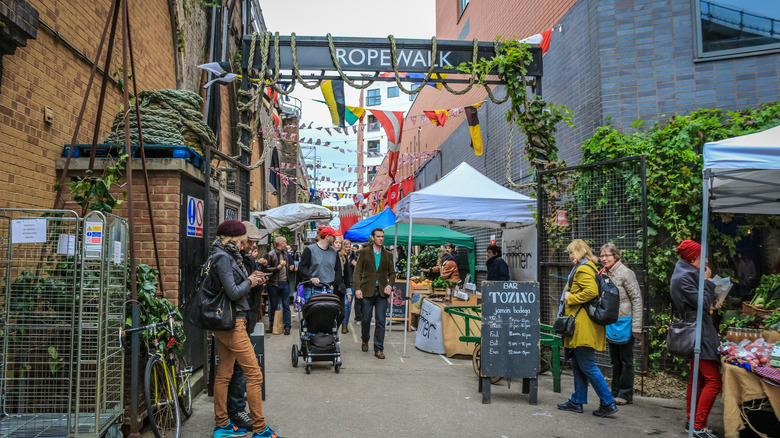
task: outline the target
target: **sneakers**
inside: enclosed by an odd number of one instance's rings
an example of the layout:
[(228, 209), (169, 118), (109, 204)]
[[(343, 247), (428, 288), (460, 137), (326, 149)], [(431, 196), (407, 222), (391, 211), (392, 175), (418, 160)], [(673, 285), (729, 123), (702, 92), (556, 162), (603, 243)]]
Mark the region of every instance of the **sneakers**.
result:
[(350, 332), (349, 331), (347, 324), (342, 324), (341, 331), (342, 334), (346, 334)]
[(247, 432), (248, 430), (240, 428), (233, 424), (229, 420), (227, 425), (221, 427), (215, 426), (213, 436), (215, 438), (222, 438), (243, 437)]
[(709, 428), (705, 428), (703, 429), (694, 429), (693, 432), (693, 437), (696, 438), (720, 438), (712, 432)]
[(572, 402), (571, 400), (567, 400), (566, 402), (561, 404), (557, 404), (557, 408), (560, 410), (573, 412), (578, 413), (582, 413), (583, 409), (582, 404)]
[(355, 324), (359, 326), (361, 325), (361, 321), (359, 320), (357, 320), (356, 319)]
[(252, 430), (252, 422), (251, 418), (247, 412), (242, 410), (233, 415), (230, 416), (230, 423), (240, 429)]
[(614, 402), (608, 405), (600, 405), (599, 410), (593, 411), (593, 415), (599, 417), (605, 417), (617, 413), (618, 409), (617, 405)]
[(285, 438), (278, 435), (268, 426), (266, 426), (266, 428), (261, 432), (257, 432), (253, 433), (252, 438)]

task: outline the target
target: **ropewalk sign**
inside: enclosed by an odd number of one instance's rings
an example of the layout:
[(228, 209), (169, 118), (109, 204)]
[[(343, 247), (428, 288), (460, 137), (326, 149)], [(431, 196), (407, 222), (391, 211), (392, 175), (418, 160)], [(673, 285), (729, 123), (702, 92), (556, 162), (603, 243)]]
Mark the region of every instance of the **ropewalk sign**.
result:
[[(278, 36), (280, 79), (292, 78), (291, 72), (296, 62), (298, 71), (312, 71), (321, 73), (312, 76), (304, 75), (304, 79), (329, 79), (325, 72), (335, 72), (339, 68), (345, 72), (393, 72), (393, 48), (390, 40), (386, 38), (364, 38), (332, 37), (332, 50), (327, 37), (310, 37), (296, 36), (295, 41), (295, 61), (293, 56), (291, 36)], [(473, 61), (474, 41), (437, 40), (435, 54), (434, 54), (432, 41), (420, 39), (396, 39), (395, 44), (395, 55), (397, 62), (397, 72), (428, 74), (433, 61), (435, 73), (459, 73), (451, 68), (461, 63)], [(540, 46), (530, 46), (533, 58), (528, 68), (527, 76), (542, 77), (542, 52)], [(491, 58), (495, 55), (494, 42), (477, 42), (477, 59)], [(272, 70), (276, 67), (275, 52), (275, 42), (273, 37), (269, 43), (267, 67)], [(254, 52), (253, 69), (262, 68), (262, 52), (258, 46)], [(249, 54), (253, 36), (249, 35), (243, 38), (243, 53)], [(452, 83), (466, 83), (469, 79), (459, 78), (449, 78), (445, 81)], [(419, 82), (421, 76), (415, 75), (404, 79)], [(394, 80), (394, 77), (386, 78), (371, 77), (372, 80)], [(242, 68), (247, 68), (248, 55), (242, 61)], [(434, 75), (429, 82), (441, 82), (441, 79)], [(488, 83), (500, 83), (500, 81), (488, 81)]]

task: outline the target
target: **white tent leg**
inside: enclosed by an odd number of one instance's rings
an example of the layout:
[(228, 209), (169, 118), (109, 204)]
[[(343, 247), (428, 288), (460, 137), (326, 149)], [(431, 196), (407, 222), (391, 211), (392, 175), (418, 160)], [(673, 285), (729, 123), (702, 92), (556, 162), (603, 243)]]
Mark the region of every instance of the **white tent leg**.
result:
[(703, 195), (701, 247), (699, 274), (697, 313), (694, 350), (694, 363), (692, 381), (691, 402), (689, 416), (689, 429), (688, 434), (689, 438), (693, 437), (695, 418), (697, 403), (696, 397), (698, 384), (699, 368), (701, 348), (702, 322), (703, 313), (704, 289), (707, 248), (708, 221), (709, 211), (709, 188), (710, 170), (704, 170), (703, 175)]
[[(395, 231), (393, 251), (393, 269), (395, 270), (397, 263), (397, 241), (398, 243), (397, 234), (397, 222), (395, 226)], [(393, 314), (393, 293), (391, 290), (390, 301), (390, 316), (388, 324), (388, 332), (390, 333), (392, 332)]]
[[(412, 218), (410, 214), (409, 223), (408, 237), (407, 256), (407, 296), (410, 296), (411, 284), (411, 276), (410, 278), (411, 267), (410, 258), (411, 260), (412, 234)], [(406, 350), (408, 330), (408, 320), (410, 309), (408, 308), (411, 304), (411, 300), (407, 303), (407, 312), (405, 313), (404, 326), (404, 341), (403, 356), (406, 356)], [(396, 226), (396, 236), (398, 235), (397, 230), (397, 223)], [(411, 206), (411, 199), (410, 201), (410, 208)]]

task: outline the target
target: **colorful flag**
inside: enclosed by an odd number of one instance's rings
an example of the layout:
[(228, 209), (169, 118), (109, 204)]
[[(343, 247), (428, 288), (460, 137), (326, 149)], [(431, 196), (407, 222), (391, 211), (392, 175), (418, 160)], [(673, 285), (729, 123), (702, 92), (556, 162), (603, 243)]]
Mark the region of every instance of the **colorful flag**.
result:
[(552, 33), (553, 29), (549, 29), (540, 33), (524, 39), (519, 41), (521, 43), (525, 43), (537, 45), (541, 46), (543, 54), (547, 52), (549, 48)]
[(380, 123), (388, 137), (388, 151), (387, 155), (389, 159), (388, 175), (394, 180), (398, 165), (398, 158), (404, 119), (404, 113), (401, 111), (390, 111), (370, 110), (372, 114)]
[(446, 110), (436, 110), (432, 111), (423, 111), (424, 113), (433, 124), (437, 126), (444, 126), (444, 125), (449, 117), (449, 112)]
[(364, 108), (345, 105), (344, 82), (339, 80), (326, 80), (321, 84), (321, 88), (325, 102), (329, 109), (333, 125), (341, 127), (345, 127), (347, 124), (352, 125), (363, 118), (365, 112)]
[(396, 204), (399, 200), (399, 188), (400, 184), (393, 184), (389, 186), (387, 194), (387, 206), (391, 208), (391, 209), (395, 209)]
[(401, 187), (404, 196), (408, 196), (408, 194), (414, 191), (414, 180), (413, 176), (411, 176), (404, 179), (401, 183)]
[(469, 128), (471, 139), (471, 146), (477, 156), (481, 156), (483, 152), (483, 146), (477, 108), (481, 106), (483, 102), (478, 103), (464, 108)]

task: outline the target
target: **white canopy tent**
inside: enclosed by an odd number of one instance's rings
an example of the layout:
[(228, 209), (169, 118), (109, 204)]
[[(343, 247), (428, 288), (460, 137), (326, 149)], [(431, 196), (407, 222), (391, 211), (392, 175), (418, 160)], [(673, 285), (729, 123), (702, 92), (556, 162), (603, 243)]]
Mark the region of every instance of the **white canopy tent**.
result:
[[(764, 131), (705, 144), (703, 154), (703, 195), (701, 251), (701, 259), (706, 260), (708, 248), (707, 241), (709, 212), (725, 212), (749, 214), (780, 214), (780, 126)], [(696, 330), (694, 351), (693, 394), (697, 394), (701, 341), (704, 288), (705, 263), (700, 263)], [(696, 412), (696, 397), (691, 400), (691, 412)], [(694, 429), (690, 428), (689, 437)]]
[(249, 213), (251, 218), (257, 217), (265, 229), (260, 231), (269, 234), (282, 227), (287, 227), (294, 230), (302, 226), (311, 221), (329, 221), (333, 218), (333, 213), (325, 207), (319, 205), (304, 203), (297, 203), (293, 204), (288, 204), (275, 208), (269, 210)]
[[(397, 223), (409, 223), (408, 249), (412, 247), (413, 224), (470, 226), (488, 228), (502, 228), (515, 227), (536, 223), (533, 214), (535, 201), (528, 197), (504, 187), (482, 174), (466, 163), (464, 161), (437, 182), (418, 191), (412, 192), (398, 203), (396, 218), (395, 244), (397, 248)], [(407, 279), (410, 278), (411, 265), (407, 259)], [(406, 330), (404, 336), (404, 355), (406, 352)], [(411, 251), (407, 251), (407, 257), (411, 256)]]

